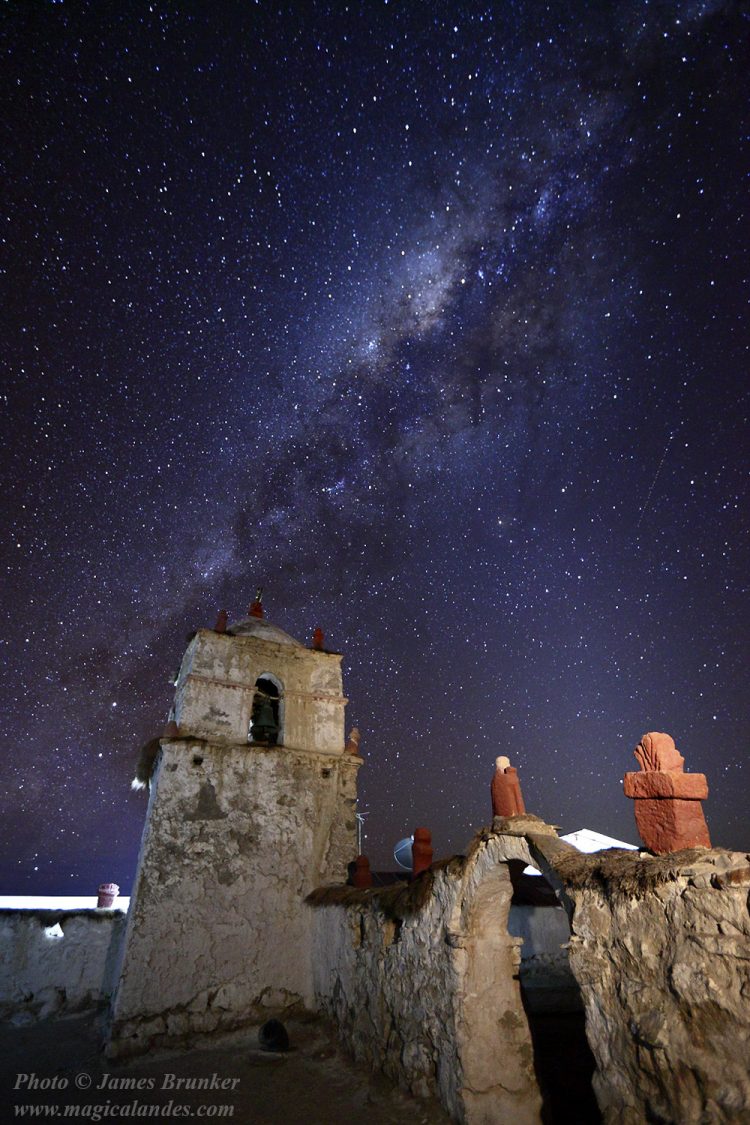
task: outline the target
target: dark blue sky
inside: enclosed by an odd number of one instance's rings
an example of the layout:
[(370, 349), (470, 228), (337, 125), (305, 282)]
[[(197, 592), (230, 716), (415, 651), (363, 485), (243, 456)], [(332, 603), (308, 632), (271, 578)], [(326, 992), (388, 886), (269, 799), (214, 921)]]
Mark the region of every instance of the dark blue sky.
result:
[(305, 641), (317, 624), (344, 659), (349, 725), (359, 724), (367, 763), (359, 775), (371, 858), (383, 866), (395, 841), (421, 823), (431, 827), (437, 854), (459, 849), (490, 814), (488, 787), (497, 753), (518, 765), (528, 809), (569, 830), (585, 826), (635, 842), (632, 808), (619, 783), (645, 730), (670, 731), (692, 770), (708, 774), (707, 818), (715, 844), (748, 848), (750, 702), (746, 691), (748, 546), (748, 5), (718, 0), (676, 3), (158, 3), (8, 3), (2, 12), (3, 316), (3, 705), (8, 785), (1, 867), (6, 892), (89, 892), (104, 878), (130, 887), (146, 803), (128, 787), (140, 743), (162, 729), (187, 634), (225, 606), (237, 620), (261, 583), (269, 619)]

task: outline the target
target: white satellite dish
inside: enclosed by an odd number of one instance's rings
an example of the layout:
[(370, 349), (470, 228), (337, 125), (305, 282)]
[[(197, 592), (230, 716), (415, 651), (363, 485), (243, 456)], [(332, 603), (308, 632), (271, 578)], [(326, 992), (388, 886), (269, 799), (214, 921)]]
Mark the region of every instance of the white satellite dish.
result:
[(411, 872), (413, 868), (412, 848), (414, 837), (409, 836), (399, 841), (395, 846), (393, 853), (395, 861), (402, 870)]

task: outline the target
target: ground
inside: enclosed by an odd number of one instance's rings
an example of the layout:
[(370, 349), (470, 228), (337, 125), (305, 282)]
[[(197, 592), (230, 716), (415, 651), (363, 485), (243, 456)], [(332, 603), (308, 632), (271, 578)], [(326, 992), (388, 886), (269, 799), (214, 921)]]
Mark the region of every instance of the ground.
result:
[[(152, 1053), (124, 1064), (109, 1063), (101, 1052), (101, 1022), (90, 1015), (20, 1027), (0, 1025), (0, 1102), (14, 1106), (13, 1119), (32, 1117), (78, 1117), (90, 1121), (125, 1120), (167, 1120), (191, 1117), (229, 1119), (244, 1125), (348, 1125), (365, 1120), (370, 1125), (447, 1125), (449, 1119), (437, 1103), (418, 1101), (393, 1088), (390, 1083), (351, 1063), (337, 1047), (331, 1028), (323, 1020), (287, 1024), (291, 1048), (285, 1055), (259, 1051), (256, 1028), (182, 1051)], [(187, 1090), (181, 1080), (208, 1079), (213, 1089)], [(57, 1111), (34, 1108), (59, 1106)]]

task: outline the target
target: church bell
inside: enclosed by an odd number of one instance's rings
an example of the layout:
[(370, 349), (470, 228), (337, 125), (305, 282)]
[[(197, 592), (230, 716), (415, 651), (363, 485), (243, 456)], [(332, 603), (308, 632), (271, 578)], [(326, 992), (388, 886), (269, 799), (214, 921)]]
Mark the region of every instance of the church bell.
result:
[(267, 696), (261, 696), (257, 701), (256, 717), (252, 721), (252, 740), (258, 743), (275, 744), (277, 739), (279, 730), (278, 723), (275, 717), (272, 701)]

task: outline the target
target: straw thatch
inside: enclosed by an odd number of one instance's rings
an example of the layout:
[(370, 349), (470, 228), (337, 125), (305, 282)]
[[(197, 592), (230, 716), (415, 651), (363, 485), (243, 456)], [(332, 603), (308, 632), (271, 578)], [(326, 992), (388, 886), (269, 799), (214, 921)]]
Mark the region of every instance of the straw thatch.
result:
[(660, 856), (650, 856), (645, 858), (629, 850), (621, 849), (611, 849), (590, 855), (572, 853), (555, 860), (554, 869), (564, 884), (572, 889), (586, 889), (599, 890), (628, 897), (639, 897), (658, 886), (675, 880), (686, 873), (685, 869), (706, 857), (706, 849), (695, 848)]
[(155, 766), (156, 759), (161, 746), (161, 738), (157, 737), (150, 740), (142, 746), (136, 764), (135, 775), (131, 783), (131, 787), (136, 790), (143, 789), (149, 787)]
[(333, 885), (316, 888), (307, 897), (305, 901), (313, 907), (337, 905), (346, 907), (355, 906), (373, 906), (391, 921), (400, 921), (419, 912), (431, 896), (434, 877), (432, 870), (427, 870), (410, 882), (400, 882), (384, 888), (359, 889), (346, 885)]

